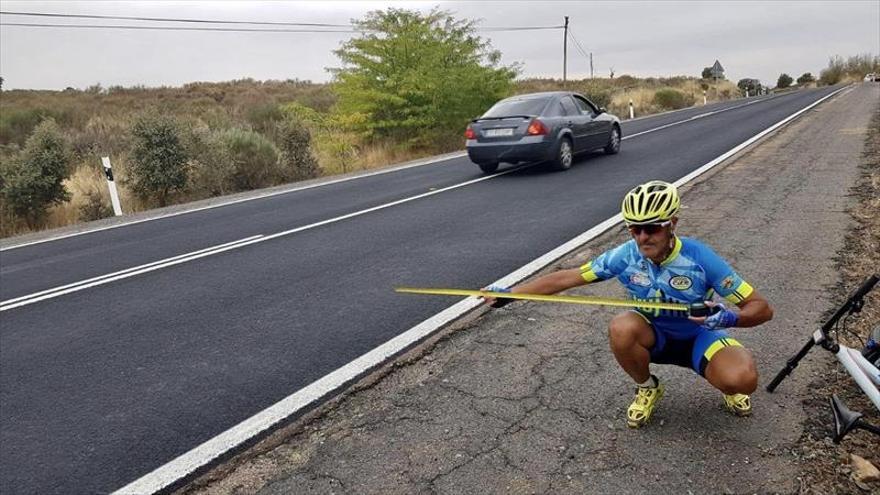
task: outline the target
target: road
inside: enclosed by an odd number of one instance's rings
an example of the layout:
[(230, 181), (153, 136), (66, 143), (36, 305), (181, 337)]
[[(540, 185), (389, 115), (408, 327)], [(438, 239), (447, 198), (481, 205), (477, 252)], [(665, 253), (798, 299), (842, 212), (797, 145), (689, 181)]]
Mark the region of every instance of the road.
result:
[[(4, 493), (89, 493), (113, 491), (262, 410), (448, 306), (450, 301), (397, 295), (390, 290), (397, 285), (478, 287), (493, 281), (617, 213), (619, 199), (631, 186), (649, 179), (676, 180), (835, 89), (825, 88), (688, 110), (624, 123), (623, 151), (617, 156), (589, 155), (562, 174), (531, 167), (442, 191), (483, 176), (465, 157), (266, 198), (3, 251), (0, 292), (3, 303), (41, 291), (254, 236), (288, 233), (225, 251), (17, 307), (3, 308), (0, 338), (0, 461), (3, 467), (0, 489)], [(431, 192), (435, 194), (301, 230), (295, 229)]]

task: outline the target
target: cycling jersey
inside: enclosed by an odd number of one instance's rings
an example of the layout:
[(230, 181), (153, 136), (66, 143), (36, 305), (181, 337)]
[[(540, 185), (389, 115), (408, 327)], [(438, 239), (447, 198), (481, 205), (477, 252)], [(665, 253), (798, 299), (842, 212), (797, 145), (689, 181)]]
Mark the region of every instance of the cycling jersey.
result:
[[(674, 248), (668, 257), (658, 265), (641, 254), (635, 240), (631, 240), (601, 254), (579, 268), (583, 279), (589, 283), (616, 277), (625, 287), (633, 299), (643, 301), (681, 303), (688, 304), (710, 300), (715, 292), (733, 304), (739, 304), (753, 293), (753, 288), (736, 273), (727, 262), (706, 245), (694, 239), (676, 236)], [(654, 326), (656, 331), (661, 330), (673, 339), (694, 338), (702, 327), (686, 318), (686, 312), (643, 308), (636, 310)]]

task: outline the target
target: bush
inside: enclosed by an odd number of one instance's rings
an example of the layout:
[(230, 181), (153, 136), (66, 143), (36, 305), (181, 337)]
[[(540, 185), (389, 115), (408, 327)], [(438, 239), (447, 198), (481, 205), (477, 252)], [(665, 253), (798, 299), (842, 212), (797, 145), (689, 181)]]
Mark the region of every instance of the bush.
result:
[(195, 126), (189, 136), (187, 147), (192, 158), (190, 165), (190, 188), (200, 196), (216, 196), (226, 194), (235, 190), (233, 179), (235, 172), (235, 166), (223, 138), (222, 133), (213, 132), (205, 125)]
[(45, 119), (50, 118), (57, 120), (59, 112), (44, 108), (19, 109), (13, 108), (4, 108), (0, 115), (0, 144), (4, 145), (13, 144), (23, 145), (36, 126)]
[(79, 208), (79, 219), (82, 221), (91, 221), (114, 216), (114, 211), (108, 201), (99, 190), (91, 189), (84, 193), (85, 199)]
[(188, 155), (182, 142), (178, 123), (174, 118), (165, 115), (147, 114), (138, 118), (133, 127), (132, 134), (134, 145), (127, 183), (136, 194), (144, 199), (154, 197), (158, 200), (160, 206), (166, 205), (168, 197), (171, 192), (185, 189), (187, 182)]
[(233, 187), (237, 190), (250, 190), (277, 184), (283, 180), (278, 165), (278, 151), (274, 144), (266, 138), (256, 132), (238, 129), (233, 129), (222, 132), (221, 138), (229, 154), (234, 170), (231, 180)]
[(288, 120), (279, 125), (277, 131), (277, 141), (280, 148), (280, 163), (284, 181), (296, 181), (314, 178), (320, 176), (320, 169), (317, 161), (311, 151), (311, 135), (307, 128), (297, 121)]
[(693, 97), (682, 92), (671, 88), (662, 88), (664, 89), (657, 90), (654, 95), (654, 103), (663, 109), (672, 110), (684, 108), (693, 105), (694, 101)]
[(788, 88), (792, 84), (793, 80), (788, 74), (782, 73), (779, 77), (777, 83), (777, 88)]
[(68, 178), (70, 156), (69, 147), (56, 123), (53, 119), (46, 119), (35, 128), (33, 134), (28, 138), (22, 151), (11, 160), (4, 160), (0, 177), (0, 192), (6, 207), (15, 215), (25, 219), (30, 227), (34, 227), (42, 221), (49, 206), (67, 201), (71, 196), (62, 183)]
[(800, 76), (797, 80), (797, 84), (805, 84), (810, 83), (815, 81), (815, 79), (810, 72), (807, 72)]

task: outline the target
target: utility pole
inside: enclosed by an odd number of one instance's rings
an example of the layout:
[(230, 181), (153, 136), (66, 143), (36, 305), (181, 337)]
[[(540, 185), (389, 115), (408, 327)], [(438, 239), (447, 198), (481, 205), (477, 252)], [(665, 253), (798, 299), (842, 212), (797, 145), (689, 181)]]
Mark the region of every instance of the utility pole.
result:
[(594, 76), (593, 61), (593, 55), (591, 51), (590, 53), (590, 68), (591, 80), (592, 80)]
[(565, 87), (567, 79), (567, 36), (569, 20), (569, 16), (565, 16), (564, 29), (564, 36), (563, 69), (563, 87)]

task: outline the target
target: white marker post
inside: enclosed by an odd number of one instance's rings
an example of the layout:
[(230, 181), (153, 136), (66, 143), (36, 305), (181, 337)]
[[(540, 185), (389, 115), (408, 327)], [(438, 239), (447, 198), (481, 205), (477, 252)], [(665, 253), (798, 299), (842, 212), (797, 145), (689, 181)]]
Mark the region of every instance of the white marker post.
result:
[(634, 117), (634, 112), (633, 101), (631, 98), (629, 101), (629, 113), (630, 119), (633, 119)]
[(704, 103), (703, 101), (704, 107), (707, 103), (707, 94), (706, 90), (703, 90), (703, 97)]
[(120, 203), (117, 190), (114, 179), (110, 162), (109, 157), (102, 157), (102, 161), (106, 178), (107, 178), (114, 213), (117, 217), (123, 215)]

